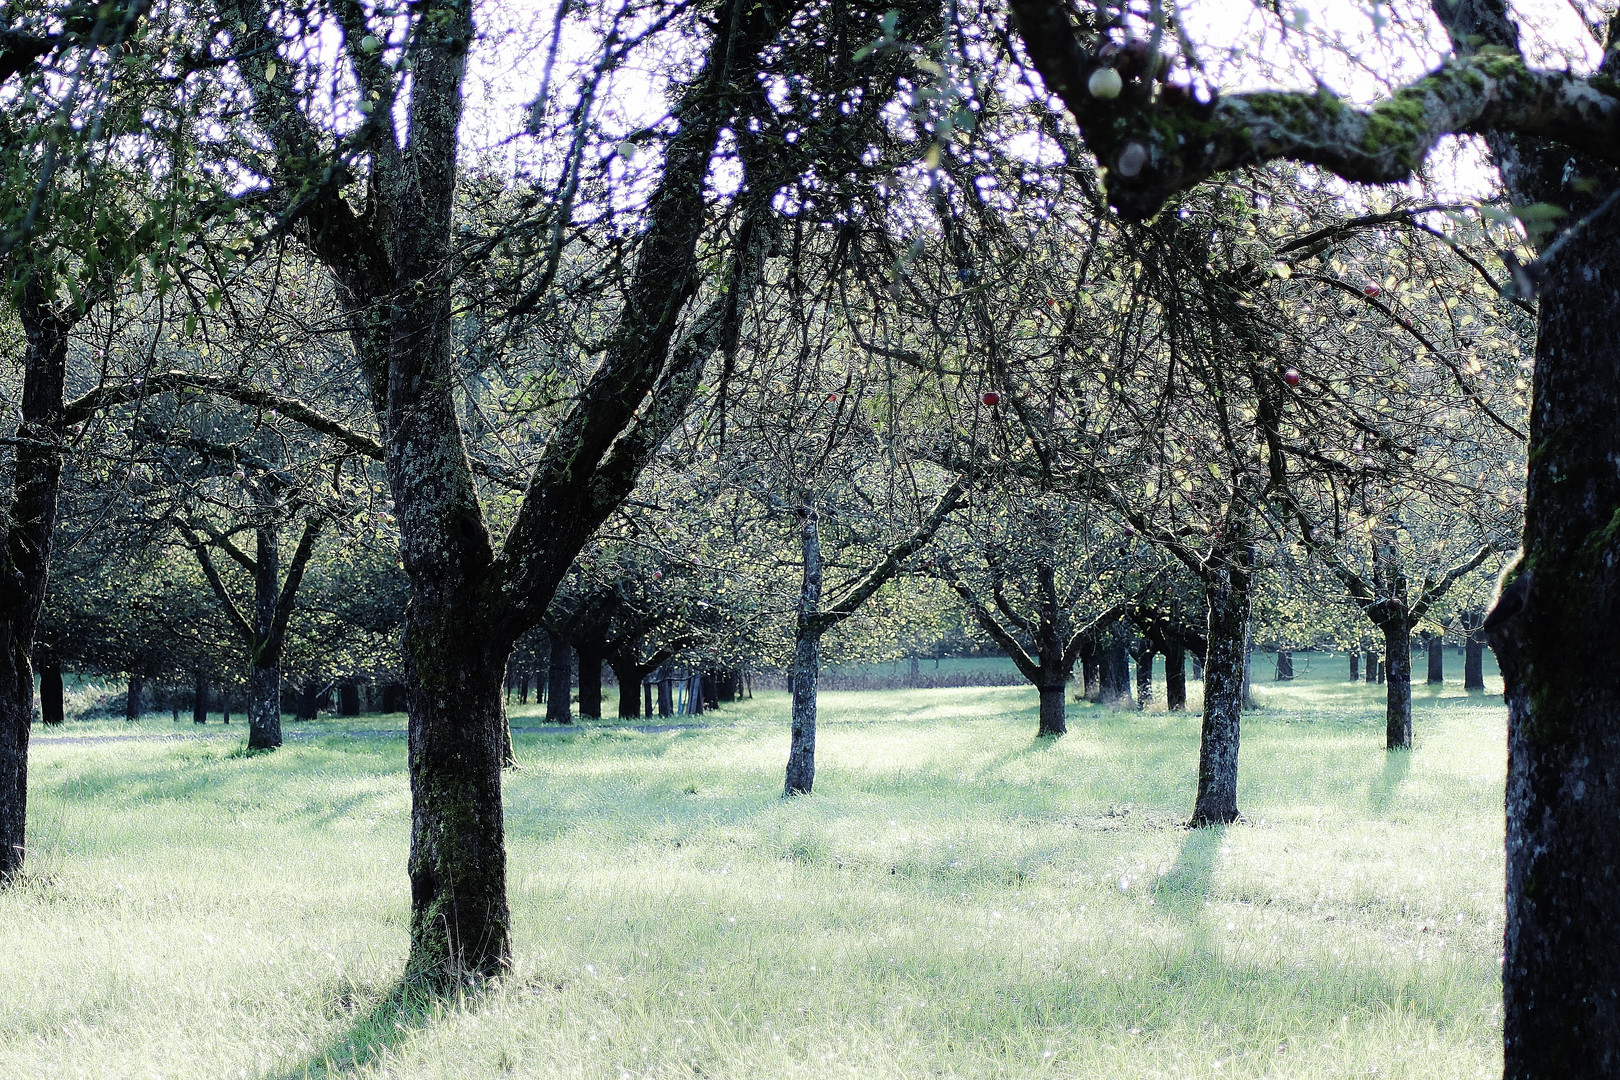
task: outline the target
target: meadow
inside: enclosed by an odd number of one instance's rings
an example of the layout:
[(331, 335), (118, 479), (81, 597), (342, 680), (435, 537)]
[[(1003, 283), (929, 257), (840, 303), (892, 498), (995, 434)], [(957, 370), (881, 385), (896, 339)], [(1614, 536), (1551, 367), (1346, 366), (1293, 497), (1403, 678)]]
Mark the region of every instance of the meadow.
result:
[[(1499, 1074), (1504, 711), (1499, 694), (1414, 686), (1415, 750), (1384, 752), (1381, 687), (1347, 684), (1341, 663), (1318, 662), (1294, 685), (1258, 685), (1261, 708), (1245, 717), (1240, 803), (1247, 820), (1224, 830), (1186, 831), (1196, 769), (1198, 714), (1135, 713), (1072, 704), (1068, 737), (1038, 742), (1034, 691), (1005, 687), (824, 694), (815, 795), (780, 799), (789, 703), (777, 692), (725, 707), (693, 726), (644, 731), (615, 721), (516, 736), (521, 769), (507, 774), (507, 824), (516, 963), (510, 977), (455, 1001), (424, 1004), (398, 986), (406, 945), (409, 802), (403, 741), (400, 716), (287, 725), (298, 736), (274, 754), (246, 756), (238, 728), (209, 727), (210, 739), (120, 737), (195, 732), (162, 716), (34, 729), (28, 874), (0, 902), (0, 1076), (135, 1078), (482, 1077), (1474, 1077)], [(535, 726), (532, 704), (513, 725)]]

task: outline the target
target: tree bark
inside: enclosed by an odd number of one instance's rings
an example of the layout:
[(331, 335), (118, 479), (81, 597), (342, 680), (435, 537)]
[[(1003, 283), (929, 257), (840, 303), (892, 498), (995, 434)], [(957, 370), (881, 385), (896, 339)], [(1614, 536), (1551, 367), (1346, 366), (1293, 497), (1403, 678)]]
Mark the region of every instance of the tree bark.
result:
[(1366, 651), (1365, 680), (1367, 684), (1375, 684), (1378, 680), (1379, 659), (1377, 653), (1370, 649)]
[(1088, 639), (1082, 646), (1079, 652), (1082, 673), (1083, 693), (1086, 700), (1095, 703), (1102, 701), (1101, 674), (1101, 645), (1094, 639)]
[(1251, 553), (1245, 545), (1206, 571), (1205, 590), (1208, 607), (1207, 651), (1204, 666), (1204, 703), (1197, 796), (1190, 825), (1197, 827), (1230, 823), (1239, 819), (1236, 795), (1244, 674), (1250, 606)]
[(577, 649), (579, 673), (579, 712), (582, 717), (601, 719), (602, 704), (603, 655), (601, 649), (588, 643), (583, 643)]
[(571, 701), (572, 651), (567, 641), (553, 632), (549, 636), (551, 645), (548, 669), (547, 706), (546, 719), (547, 723), (572, 724)]
[(646, 674), (646, 669), (625, 659), (615, 660), (610, 659), (609, 663), (613, 671), (619, 689), (617, 715), (621, 718), (639, 718), (641, 714), (642, 697), (641, 684)]
[(1431, 685), (1444, 685), (1444, 654), (1443, 635), (1427, 631), (1424, 635), (1427, 667), (1426, 684)]
[(1506, 924), (1503, 971), (1505, 1076), (1512, 1080), (1551, 1077), (1585, 1080), (1620, 1075), (1620, 920), (1613, 916), (1620, 859), (1620, 634), (1620, 433), (1620, 306), (1614, 294), (1620, 278), (1620, 222), (1611, 214), (1574, 227), (1558, 257), (1542, 263), (1547, 275), (1539, 306), (1523, 555), (1504, 575), (1500, 596), (1482, 628), (1501, 665), (1509, 714), (1506, 801)]
[(1462, 625), (1465, 632), (1464, 659), (1464, 691), (1483, 691), (1485, 687), (1483, 676), (1483, 659), (1484, 639), (1480, 628), (1484, 619), (1478, 611), (1469, 611), (1462, 616)]
[(1136, 656), (1136, 680), (1137, 696), (1136, 705), (1138, 710), (1145, 710), (1153, 698), (1152, 672), (1155, 652), (1150, 649), (1142, 649)]
[(1186, 707), (1186, 649), (1179, 637), (1173, 637), (1166, 643), (1165, 658), (1165, 681), (1167, 710), (1171, 712), (1184, 711)]
[(134, 722), (144, 713), (144, 677), (139, 674), (129, 675), (126, 698), (126, 722)]
[(193, 720), (195, 724), (207, 724), (208, 694), (209, 690), (206, 676), (199, 670), (195, 675), (193, 699)]
[(1386, 718), (1386, 745), (1388, 749), (1402, 749), (1411, 747), (1412, 737), (1410, 630), (1404, 608), (1399, 609), (1385, 618), (1381, 626), (1385, 640)]
[(53, 658), (41, 663), (39, 692), (41, 721), (48, 726), (58, 726), (65, 722), (64, 698), (65, 694), (64, 681), (61, 665)]
[(1274, 681), (1291, 681), (1295, 678), (1292, 651), (1285, 648), (1280, 648), (1277, 654), (1276, 669)]
[(250, 669), (248, 696), (249, 749), (271, 749), (282, 745), (280, 701), (280, 670), (278, 666), (256, 666)]
[(1039, 725), (1037, 737), (1051, 737), (1060, 736), (1066, 733), (1066, 681), (1055, 683), (1045, 683), (1037, 685), (1039, 704)]
[(786, 771), (784, 795), (809, 795), (813, 789), (820, 633), (813, 619), (819, 613), (822, 587), (822, 566), (817, 514), (812, 507), (806, 506), (801, 512), (800, 534), (803, 572), (792, 672), (792, 719), (790, 753)]
[(1360, 652), (1352, 651), (1348, 654), (1349, 666), (1349, 679), (1352, 683), (1360, 681)]

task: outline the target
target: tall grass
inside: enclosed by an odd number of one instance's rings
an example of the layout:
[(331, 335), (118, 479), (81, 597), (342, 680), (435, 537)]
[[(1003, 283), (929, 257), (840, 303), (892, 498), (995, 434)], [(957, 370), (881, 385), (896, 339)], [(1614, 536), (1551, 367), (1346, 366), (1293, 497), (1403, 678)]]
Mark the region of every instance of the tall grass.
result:
[(1263, 709), (1246, 716), (1239, 802), (1248, 820), (1223, 831), (1187, 831), (1199, 730), (1196, 716), (1074, 706), (1067, 738), (1037, 742), (1033, 691), (1002, 688), (824, 694), (815, 796), (782, 801), (787, 701), (775, 693), (720, 710), (707, 728), (644, 733), (611, 725), (517, 738), (522, 770), (507, 776), (509, 869), (517, 954), (512, 977), (457, 1002), (415, 1001), (396, 984), (406, 950), (408, 793), (401, 739), (323, 736), (248, 758), (227, 741), (48, 741), (33, 753), (29, 875), (0, 900), (0, 1075), (58, 1077), (957, 1077), (1476, 1077), (1500, 1071), (1501, 818), (1504, 714), (1498, 697), (1416, 687), (1416, 749), (1385, 753), (1380, 688), (1339, 684), (1337, 664), (1288, 687), (1260, 687)]

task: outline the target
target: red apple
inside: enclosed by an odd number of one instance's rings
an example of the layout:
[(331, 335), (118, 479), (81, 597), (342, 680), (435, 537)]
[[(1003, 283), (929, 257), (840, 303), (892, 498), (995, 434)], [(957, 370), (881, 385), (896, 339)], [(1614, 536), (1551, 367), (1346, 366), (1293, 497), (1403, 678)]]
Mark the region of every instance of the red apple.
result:
[(1289, 368), (1283, 374), (1283, 380), (1290, 386), (1298, 386), (1301, 376), (1297, 369)]
[(1375, 283), (1370, 283), (1364, 286), (1363, 291), (1366, 296), (1370, 298), (1377, 298), (1381, 293), (1381, 289), (1379, 285)]
[(982, 396), (983, 403), (987, 406), (995, 406), (999, 404), (1000, 398), (999, 393), (992, 391), (987, 391)]

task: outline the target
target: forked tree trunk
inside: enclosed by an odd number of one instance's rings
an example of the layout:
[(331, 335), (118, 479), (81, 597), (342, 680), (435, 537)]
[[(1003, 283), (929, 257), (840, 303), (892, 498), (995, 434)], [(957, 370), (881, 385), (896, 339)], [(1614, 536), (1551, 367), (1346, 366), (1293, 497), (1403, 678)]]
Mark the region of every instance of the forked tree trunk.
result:
[(572, 724), (571, 703), (572, 650), (565, 639), (555, 634), (550, 634), (550, 657), (548, 667), (548, 679), (546, 721), (551, 723)]
[(48, 726), (61, 725), (65, 720), (65, 691), (62, 669), (60, 663), (52, 659), (44, 662), (40, 669), (40, 685), (39, 690), (41, 721)]
[(1386, 722), (1386, 745), (1388, 749), (1402, 749), (1411, 747), (1412, 728), (1410, 629), (1405, 612), (1401, 611), (1382, 624), (1385, 642)]
[(1206, 573), (1205, 589), (1208, 607), (1207, 651), (1204, 666), (1204, 703), (1197, 797), (1190, 825), (1200, 827), (1235, 822), (1239, 816), (1236, 795), (1247, 632), (1250, 609), (1250, 574), (1247, 549), (1242, 549)]
[(1502, 668), (1509, 716), (1506, 797), (1506, 918), (1503, 971), (1505, 1076), (1510, 1080), (1595, 1080), (1620, 1074), (1620, 920), (1615, 917), (1615, 890), (1620, 858), (1620, 611), (1620, 427), (1614, 419), (1620, 404), (1620, 220), (1610, 213), (1573, 227), (1557, 257), (1540, 262), (1547, 275), (1539, 306), (1523, 556), (1503, 577), (1503, 589), (1483, 628)]
[(1464, 658), (1464, 691), (1483, 691), (1485, 687), (1483, 679), (1483, 656), (1484, 642), (1480, 628), (1484, 618), (1477, 612), (1466, 612), (1462, 618), (1462, 624), (1465, 631)]
[(1039, 725), (1037, 737), (1051, 737), (1060, 736), (1066, 733), (1066, 680), (1057, 683), (1048, 682), (1037, 685), (1039, 704)]
[(1186, 650), (1180, 638), (1171, 638), (1166, 645), (1165, 658), (1166, 709), (1171, 712), (1184, 711), (1186, 707)]

